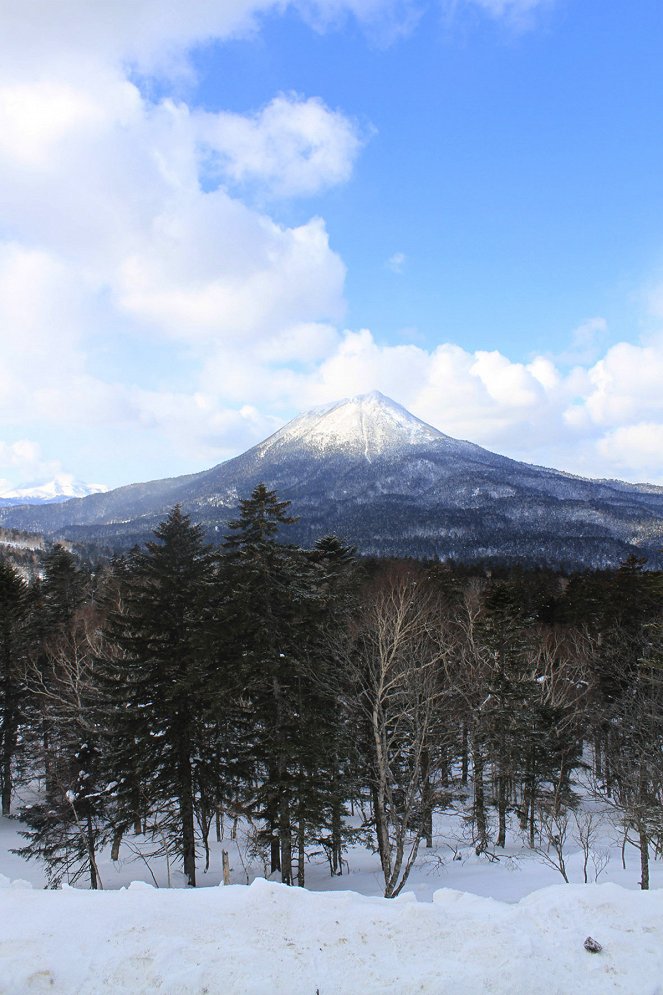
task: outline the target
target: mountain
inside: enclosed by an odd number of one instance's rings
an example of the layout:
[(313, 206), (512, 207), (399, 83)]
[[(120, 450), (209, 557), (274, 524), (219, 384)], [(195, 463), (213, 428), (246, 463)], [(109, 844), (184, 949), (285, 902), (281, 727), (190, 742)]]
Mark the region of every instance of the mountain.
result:
[(73, 497), (80, 498), (93, 494), (105, 492), (109, 489), (103, 484), (86, 484), (73, 478), (71, 474), (60, 474), (50, 481), (45, 483), (23, 485), (16, 489), (4, 492), (0, 497), (0, 506), (36, 505), (58, 503), (66, 501)]
[(127, 486), (56, 505), (0, 509), (0, 525), (124, 547), (143, 540), (176, 502), (207, 529), (210, 538), (220, 542), (241, 500), (261, 481), (292, 502), (292, 512), (301, 518), (288, 532), (288, 539), (310, 546), (322, 534), (334, 532), (366, 553), (475, 561), (493, 560), (571, 568), (615, 565), (632, 553), (642, 553), (663, 567), (663, 488), (615, 481), (596, 481), (508, 459), (468, 442), (453, 439), (420, 420), (383, 395), (374, 393), (340, 401), (300, 415), (266, 440), (241, 455), (202, 473)]

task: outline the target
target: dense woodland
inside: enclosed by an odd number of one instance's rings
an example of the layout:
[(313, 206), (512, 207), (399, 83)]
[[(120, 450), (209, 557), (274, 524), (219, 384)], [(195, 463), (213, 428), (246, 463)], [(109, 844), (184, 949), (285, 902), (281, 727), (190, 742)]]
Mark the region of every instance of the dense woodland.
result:
[(466, 834), (479, 853), (498, 854), (514, 821), (531, 847), (540, 848), (564, 875), (563, 842), (572, 822), (589, 849), (593, 824), (579, 804), (579, 784), (614, 807), (627, 837), (641, 850), (641, 887), (648, 888), (648, 860), (663, 853), (663, 576), (633, 557), (615, 571), (561, 577), (549, 572), (484, 572), (439, 564), (361, 559), (333, 535), (304, 550), (288, 543), (289, 506), (261, 484), (244, 502), (223, 546), (213, 550), (177, 506), (145, 546), (94, 571), (60, 545), (45, 553), (40, 578), (28, 585), (9, 562), (0, 560), (0, 772), (3, 815), (18, 814), (28, 825), (23, 855), (45, 861), (52, 883), (86, 877), (92, 889), (100, 885), (95, 856), (107, 845), (117, 854), (123, 839), (135, 833), (181, 863), (190, 886), (209, 857), (209, 840), (223, 814), (247, 821), (256, 853), (289, 884), (305, 885), (307, 854), (326, 852), (331, 873), (342, 873), (344, 848), (358, 838), (379, 852), (387, 897), (400, 892), (420, 847), (432, 846), (434, 814), (460, 795), (467, 800)]

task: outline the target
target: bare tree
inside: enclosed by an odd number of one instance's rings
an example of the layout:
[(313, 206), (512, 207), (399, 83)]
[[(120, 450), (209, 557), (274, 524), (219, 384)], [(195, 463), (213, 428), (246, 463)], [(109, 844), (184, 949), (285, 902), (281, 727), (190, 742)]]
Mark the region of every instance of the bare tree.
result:
[(27, 662), (24, 676), (25, 684), (49, 727), (48, 760), (49, 777), (44, 802), (26, 807), (22, 813), (32, 830), (25, 835), (29, 842), (20, 852), (27, 858), (37, 857), (46, 861), (50, 878), (57, 882), (65, 872), (75, 881), (87, 868), (92, 889), (102, 886), (96, 859), (96, 850), (101, 838), (108, 834), (108, 826), (98, 818), (102, 805), (102, 793), (97, 783), (98, 729), (95, 719), (98, 701), (98, 689), (95, 679), (95, 666), (102, 648), (98, 612), (92, 605), (76, 610), (68, 626), (62, 628), (45, 644), (38, 660), (34, 658)]
[(489, 843), (488, 820), (486, 809), (484, 775), (487, 758), (487, 718), (486, 709), (489, 704), (488, 679), (491, 662), (480, 634), (481, 617), (485, 585), (484, 580), (473, 580), (466, 587), (451, 630), (451, 646), (443, 661), (447, 686), (452, 689), (453, 709), (461, 724), (463, 782), (467, 781), (469, 758), (471, 752), (474, 794), (472, 818), (474, 838), (477, 852), (485, 851)]
[(550, 806), (542, 802), (539, 806), (538, 817), (539, 830), (538, 838), (533, 847), (536, 854), (550, 867), (559, 871), (565, 882), (569, 883), (566, 865), (566, 854), (567, 842), (570, 824), (569, 811), (556, 808), (554, 804)]
[(574, 841), (580, 846), (583, 857), (583, 872), (584, 884), (589, 882), (589, 865), (591, 860), (594, 872), (594, 881), (596, 882), (609, 863), (610, 858), (609, 851), (598, 846), (598, 842), (604, 822), (604, 814), (591, 809), (577, 809), (572, 812), (575, 828), (572, 833)]
[(366, 737), (375, 826), (385, 885), (384, 897), (395, 897), (403, 888), (417, 855), (422, 833), (423, 814), (428, 803), (431, 748), (433, 744), (433, 732), (441, 699), (439, 672), (446, 648), (440, 637), (440, 617), (435, 597), (416, 573), (403, 569), (394, 569), (385, 576), (367, 594), (347, 648), (347, 664), (351, 674), (352, 698), (349, 704), (359, 717)]

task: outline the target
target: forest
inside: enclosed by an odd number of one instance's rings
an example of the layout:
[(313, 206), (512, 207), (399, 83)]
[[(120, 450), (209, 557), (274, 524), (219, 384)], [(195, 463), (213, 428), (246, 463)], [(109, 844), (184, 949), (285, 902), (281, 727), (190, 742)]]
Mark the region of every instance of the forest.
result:
[(595, 826), (577, 787), (610, 805), (640, 856), (641, 888), (649, 888), (649, 860), (663, 855), (663, 575), (632, 556), (616, 570), (562, 576), (551, 571), (485, 570), (441, 563), (362, 558), (335, 536), (325, 536), (307, 550), (288, 543), (288, 529), (295, 521), (288, 503), (261, 484), (243, 501), (223, 545), (213, 549), (178, 506), (173, 509), (145, 545), (94, 569), (59, 544), (45, 552), (39, 578), (27, 583), (8, 560), (0, 560), (0, 781), (3, 816), (18, 815), (26, 826), (22, 856), (43, 861), (53, 887), (65, 880), (101, 887), (96, 858), (102, 847), (117, 853), (126, 836), (140, 837), (181, 865), (190, 887), (210, 859), (210, 838), (225, 815), (250, 827), (253, 850), (284, 883), (305, 886), (308, 853), (325, 853), (331, 875), (343, 873), (345, 849), (358, 839), (379, 855), (386, 898), (399, 895), (421, 848), (432, 847), (434, 816), (461, 795), (466, 801), (465, 831), (477, 853), (495, 855), (504, 847), (509, 820), (516, 821), (525, 839), (565, 876), (564, 842), (572, 827), (589, 858)]

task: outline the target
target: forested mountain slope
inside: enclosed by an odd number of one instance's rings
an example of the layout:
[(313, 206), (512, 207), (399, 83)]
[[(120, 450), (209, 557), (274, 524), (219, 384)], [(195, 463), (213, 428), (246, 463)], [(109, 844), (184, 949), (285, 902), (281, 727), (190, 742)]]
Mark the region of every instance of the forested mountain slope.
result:
[(54, 506), (0, 509), (0, 525), (77, 539), (97, 539), (123, 548), (141, 540), (176, 502), (214, 537), (224, 535), (240, 501), (261, 481), (289, 500), (300, 519), (292, 539), (308, 546), (325, 533), (336, 532), (364, 553), (478, 561), (491, 559), (570, 568), (613, 565), (638, 550), (658, 564), (663, 540), (663, 488), (615, 481), (595, 481), (515, 461), (442, 434), (378, 392), (341, 401), (298, 417), (265, 441), (237, 457), (201, 473), (127, 486)]

